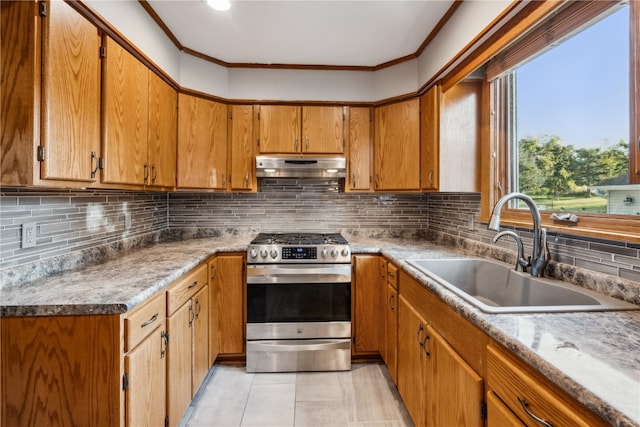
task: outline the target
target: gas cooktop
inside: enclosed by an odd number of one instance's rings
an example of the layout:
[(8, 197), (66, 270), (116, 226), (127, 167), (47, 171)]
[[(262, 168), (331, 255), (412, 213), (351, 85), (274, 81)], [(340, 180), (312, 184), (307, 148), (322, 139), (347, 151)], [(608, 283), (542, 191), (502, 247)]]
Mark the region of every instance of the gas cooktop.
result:
[(348, 243), (344, 237), (339, 233), (261, 233), (250, 243), (254, 245), (347, 245)]
[(247, 253), (248, 264), (285, 263), (297, 262), (318, 263), (350, 263), (350, 251), (347, 240), (339, 233), (260, 233), (249, 245)]

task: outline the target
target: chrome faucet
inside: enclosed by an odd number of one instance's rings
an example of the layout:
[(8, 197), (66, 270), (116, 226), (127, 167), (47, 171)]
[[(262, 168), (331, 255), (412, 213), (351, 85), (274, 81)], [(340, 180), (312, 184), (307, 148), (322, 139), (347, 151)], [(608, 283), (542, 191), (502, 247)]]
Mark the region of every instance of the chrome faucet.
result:
[[(542, 222), (540, 213), (534, 201), (524, 193), (514, 192), (504, 196), (496, 203), (487, 228), (495, 231), (499, 231), (500, 225), (500, 218), (501, 212), (505, 204), (510, 200), (515, 199), (519, 199), (525, 202), (529, 209), (533, 219), (533, 252), (531, 260), (524, 260), (524, 252), (520, 238), (517, 236), (516, 243), (519, 241), (518, 250), (518, 258), (517, 265), (521, 265), (521, 259), (528, 265), (522, 268), (526, 271), (527, 266), (531, 266), (531, 275), (542, 277), (546, 266), (550, 257), (546, 239), (546, 230), (541, 227)], [(502, 235), (518, 236), (514, 234), (503, 232), (496, 235), (491, 241), (495, 243)]]

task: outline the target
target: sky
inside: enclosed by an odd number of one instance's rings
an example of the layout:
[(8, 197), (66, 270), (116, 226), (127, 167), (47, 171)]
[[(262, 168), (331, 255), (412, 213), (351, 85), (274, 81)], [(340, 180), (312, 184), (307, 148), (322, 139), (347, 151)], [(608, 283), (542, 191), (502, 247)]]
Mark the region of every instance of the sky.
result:
[(517, 129), (518, 139), (529, 136), (552, 135), (559, 136), (564, 145), (572, 144), (577, 148), (591, 148), (605, 145), (606, 140), (612, 145), (620, 140), (629, 141), (629, 44), (628, 39), (629, 15), (627, 6), (544, 54), (517, 69), (517, 96), (518, 102)]

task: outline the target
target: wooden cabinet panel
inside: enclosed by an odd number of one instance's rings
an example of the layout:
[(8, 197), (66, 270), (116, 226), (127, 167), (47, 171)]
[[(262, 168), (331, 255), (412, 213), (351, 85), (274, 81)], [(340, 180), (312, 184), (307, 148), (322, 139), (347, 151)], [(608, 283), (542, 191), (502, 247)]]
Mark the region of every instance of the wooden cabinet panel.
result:
[(367, 107), (349, 107), (349, 172), (345, 184), (346, 189), (352, 191), (361, 190), (366, 191), (371, 189), (372, 151), (373, 153), (373, 132), (372, 109)]
[(209, 369), (209, 361), (208, 357), (209, 345), (209, 305), (208, 301), (209, 297), (209, 290), (207, 285), (194, 295), (192, 302), (194, 314), (193, 327), (193, 352), (192, 375), (192, 383), (191, 396), (194, 397), (206, 375)]
[(353, 279), (352, 288), (353, 307), (352, 314), (352, 339), (353, 343), (352, 354), (359, 354), (378, 353), (382, 347), (384, 330), (384, 325), (380, 320), (383, 312), (385, 292), (384, 282), (381, 281), (379, 271), (380, 257), (376, 255), (358, 255), (353, 257), (353, 261), (355, 274)]
[(427, 387), (428, 393), (426, 413), (427, 425), (433, 427), (459, 425), (474, 427), (481, 427), (484, 423), (482, 416), (481, 405), (483, 401), (483, 379), (469, 367), (466, 363), (432, 327), (428, 325), (427, 330), (428, 338), (425, 346), (428, 356), (428, 377)]
[(182, 93), (179, 95), (178, 128), (178, 152), (177, 185), (182, 188), (225, 189), (227, 176), (227, 142), (228, 118), (227, 105)]
[(132, 350), (136, 346), (163, 322), (166, 317), (166, 304), (164, 292), (161, 292), (131, 312), (126, 314), (124, 319), (125, 335), (125, 352)]
[(301, 112), (301, 107), (297, 106), (269, 105), (260, 105), (256, 107), (256, 112), (258, 119), (258, 136), (259, 152), (263, 154), (280, 153), (298, 153), (301, 149), (301, 140), (300, 142), (301, 126), (300, 118)]
[(254, 147), (253, 112), (253, 105), (230, 105), (229, 145), (230, 155), (230, 167), (229, 186), (231, 190), (238, 190), (257, 191), (255, 172)]
[(2, 364), (1, 369), (2, 387), (0, 391), (0, 425), (13, 427), (41, 425), (120, 426), (124, 409), (121, 404), (121, 382), (122, 332), (120, 315), (92, 315), (88, 316), (66, 316), (6, 317), (0, 319)]
[(397, 365), (398, 325), (398, 292), (391, 284), (387, 284), (387, 303), (385, 315), (385, 345), (384, 360), (393, 382), (397, 385), (398, 381)]
[(434, 85), (420, 98), (421, 110), (420, 114), (421, 126), (421, 134), (420, 138), (421, 150), (421, 186), (424, 191), (437, 191), (439, 187), (439, 180), (440, 174), (439, 165), (440, 159), (439, 155), (440, 123), (440, 98), (441, 94), (439, 85)]
[(148, 159), (147, 184), (154, 187), (174, 187), (176, 183), (177, 120), (177, 92), (153, 72), (149, 70), (149, 92), (148, 147)]
[(401, 294), (398, 303), (398, 390), (409, 413), (416, 426), (426, 426), (425, 416), (426, 398), (426, 373), (427, 369), (423, 343), (426, 337), (426, 322)]
[(337, 106), (302, 106), (302, 141), (301, 151), (304, 153), (334, 154), (340, 154), (344, 152), (344, 116), (343, 107)]
[(375, 159), (374, 168), (375, 172), (374, 181), (375, 190), (420, 190), (420, 125), (419, 98), (408, 100), (375, 108), (375, 136), (374, 153)]
[(218, 349), (219, 354), (244, 354), (246, 318), (245, 313), (244, 255), (225, 255), (215, 257), (210, 272), (213, 278), (213, 285), (214, 289), (213, 298), (217, 307), (217, 321), (213, 324), (217, 327)]
[(209, 337), (208, 341), (209, 351), (209, 367), (213, 366), (219, 353), (219, 321), (217, 292), (215, 283), (216, 269), (215, 257), (208, 259), (207, 265), (208, 269), (209, 291)]
[[(164, 328), (164, 322), (136, 348), (124, 357), (125, 371), (127, 376), (126, 399), (126, 426), (164, 426), (166, 413), (165, 406), (166, 375), (165, 354), (166, 348), (163, 336)], [(95, 425), (105, 425), (101, 419)]]
[(167, 315), (172, 315), (174, 311), (190, 300), (195, 293), (208, 283), (207, 272), (207, 266), (202, 264), (180, 278), (173, 282), (167, 290)]
[(107, 183), (145, 185), (147, 153), (148, 107), (149, 102), (148, 89), (148, 68), (130, 54), (110, 37), (104, 37), (104, 44), (106, 51), (103, 73), (103, 152), (104, 164), (102, 182)]
[(192, 325), (194, 313), (190, 300), (182, 306), (172, 315), (167, 320), (167, 331), (170, 341), (168, 348), (167, 367), (167, 414), (170, 426), (177, 426), (189, 405), (192, 398), (192, 389), (191, 385), (192, 373)]
[(43, 179), (76, 180), (90, 182), (95, 182), (100, 143), (100, 87), (101, 67), (99, 54), (100, 38), (96, 27), (81, 16), (65, 3), (53, 1), (48, 3), (48, 16), (43, 20), (42, 79), (42, 119), (43, 123), (41, 139), (45, 152), (41, 175)]
[(526, 427), (501, 400), (491, 391), (487, 391), (487, 418), (486, 427)]

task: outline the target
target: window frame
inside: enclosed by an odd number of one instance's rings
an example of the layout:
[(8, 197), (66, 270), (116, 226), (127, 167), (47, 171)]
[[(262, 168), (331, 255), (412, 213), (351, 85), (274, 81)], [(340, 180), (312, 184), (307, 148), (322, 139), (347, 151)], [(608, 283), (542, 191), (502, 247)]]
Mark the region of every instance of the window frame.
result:
[[(487, 139), (483, 143), (483, 156), (490, 172), (483, 175), (482, 190), (481, 221), (488, 221), (492, 208), (501, 196), (510, 192), (511, 161), (509, 151), (509, 132), (514, 119), (507, 108), (499, 108), (500, 104), (504, 105), (509, 96), (510, 84), (508, 77), (501, 77), (485, 82), (488, 95), (483, 108), (490, 112), (486, 125), (489, 129), (485, 134)], [(579, 224), (569, 225), (552, 221), (549, 217), (551, 210), (545, 210), (543, 214), (543, 224), (549, 231), (632, 242), (640, 242), (640, 217), (631, 215), (581, 213)], [(631, 1), (628, 5), (630, 9), (630, 133), (629, 137), (630, 183), (640, 184), (640, 100), (640, 1)], [(512, 31), (511, 37), (512, 43), (492, 58), (486, 65), (492, 77), (499, 72), (500, 65), (497, 61), (505, 62), (505, 52), (517, 45), (531, 47), (526, 39), (538, 29), (549, 27), (561, 12), (570, 15), (562, 29), (567, 35), (586, 24), (593, 16), (583, 11), (601, 0), (591, 0), (590, 2), (578, 1), (569, 2), (535, 24), (529, 27), (530, 31), (525, 33)], [(501, 218), (503, 224), (519, 227), (531, 228), (532, 221), (529, 211), (504, 207)], [(608, 2), (608, 7), (614, 7), (622, 2)], [(582, 19), (575, 19), (582, 7)], [(552, 42), (552, 37), (546, 37)], [(513, 68), (505, 67), (501, 70)]]

